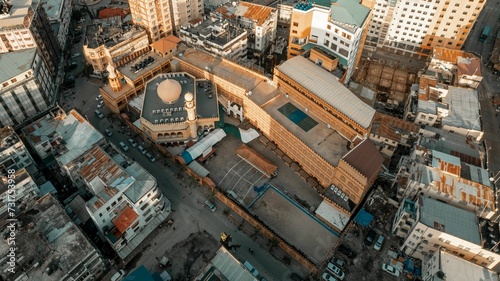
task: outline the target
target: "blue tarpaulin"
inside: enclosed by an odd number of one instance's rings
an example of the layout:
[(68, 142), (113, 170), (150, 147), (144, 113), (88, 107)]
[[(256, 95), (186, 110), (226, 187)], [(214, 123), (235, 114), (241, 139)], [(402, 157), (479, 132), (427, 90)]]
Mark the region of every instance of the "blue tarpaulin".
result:
[(369, 213), (363, 208), (358, 212), (358, 213), (355, 218), (355, 222), (359, 224), (364, 227), (370, 226), (369, 225), (373, 219), (373, 215)]

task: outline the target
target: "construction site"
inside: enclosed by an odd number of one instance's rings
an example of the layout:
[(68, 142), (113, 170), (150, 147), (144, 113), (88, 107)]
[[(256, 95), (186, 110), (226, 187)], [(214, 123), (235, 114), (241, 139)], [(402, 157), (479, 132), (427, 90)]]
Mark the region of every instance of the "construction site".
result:
[(418, 77), (416, 68), (406, 66), (398, 62), (381, 60), (376, 60), (368, 58), (363, 58), (360, 63), (360, 66), (353, 79), (358, 84), (366, 88), (374, 93), (370, 96), (365, 96), (360, 93), (366, 102), (379, 109), (377, 105), (383, 105), (384, 109), (394, 110), (403, 105), (410, 91), (410, 86), (416, 82)]

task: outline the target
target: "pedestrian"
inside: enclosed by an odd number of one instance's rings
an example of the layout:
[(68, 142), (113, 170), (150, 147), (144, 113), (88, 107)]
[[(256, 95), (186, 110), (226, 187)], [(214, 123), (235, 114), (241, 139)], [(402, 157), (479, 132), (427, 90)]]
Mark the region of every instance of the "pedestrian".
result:
[(173, 228), (174, 232), (176, 229), (174, 226)]

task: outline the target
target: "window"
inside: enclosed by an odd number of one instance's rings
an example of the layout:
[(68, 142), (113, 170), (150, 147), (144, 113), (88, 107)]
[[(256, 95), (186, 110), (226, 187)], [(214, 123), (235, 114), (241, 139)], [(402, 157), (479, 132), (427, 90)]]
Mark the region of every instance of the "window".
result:
[(327, 25), (327, 29), (330, 30), (331, 30), (331, 25)]
[(293, 26), (296, 27), (298, 27), (298, 22), (293, 22)]
[(434, 235), (431, 233), (430, 233), (426, 236), (430, 238)]
[(326, 35), (324, 36), (329, 37), (329, 34), (327, 33), (324, 34)]

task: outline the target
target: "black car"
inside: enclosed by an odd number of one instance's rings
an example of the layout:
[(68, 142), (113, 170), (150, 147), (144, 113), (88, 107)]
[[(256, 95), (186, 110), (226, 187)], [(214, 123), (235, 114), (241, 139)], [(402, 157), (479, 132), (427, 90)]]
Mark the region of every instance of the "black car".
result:
[(342, 245), (339, 246), (337, 250), (341, 253), (348, 257), (349, 258), (353, 259), (356, 258), (356, 253), (354, 252), (348, 247), (342, 244)]
[(370, 246), (371, 246), (375, 238), (376, 234), (376, 232), (372, 229), (370, 229), (364, 241), (365, 245)]
[(302, 277), (296, 273), (292, 273), (290, 277), (291, 280), (296, 281), (303, 281)]

